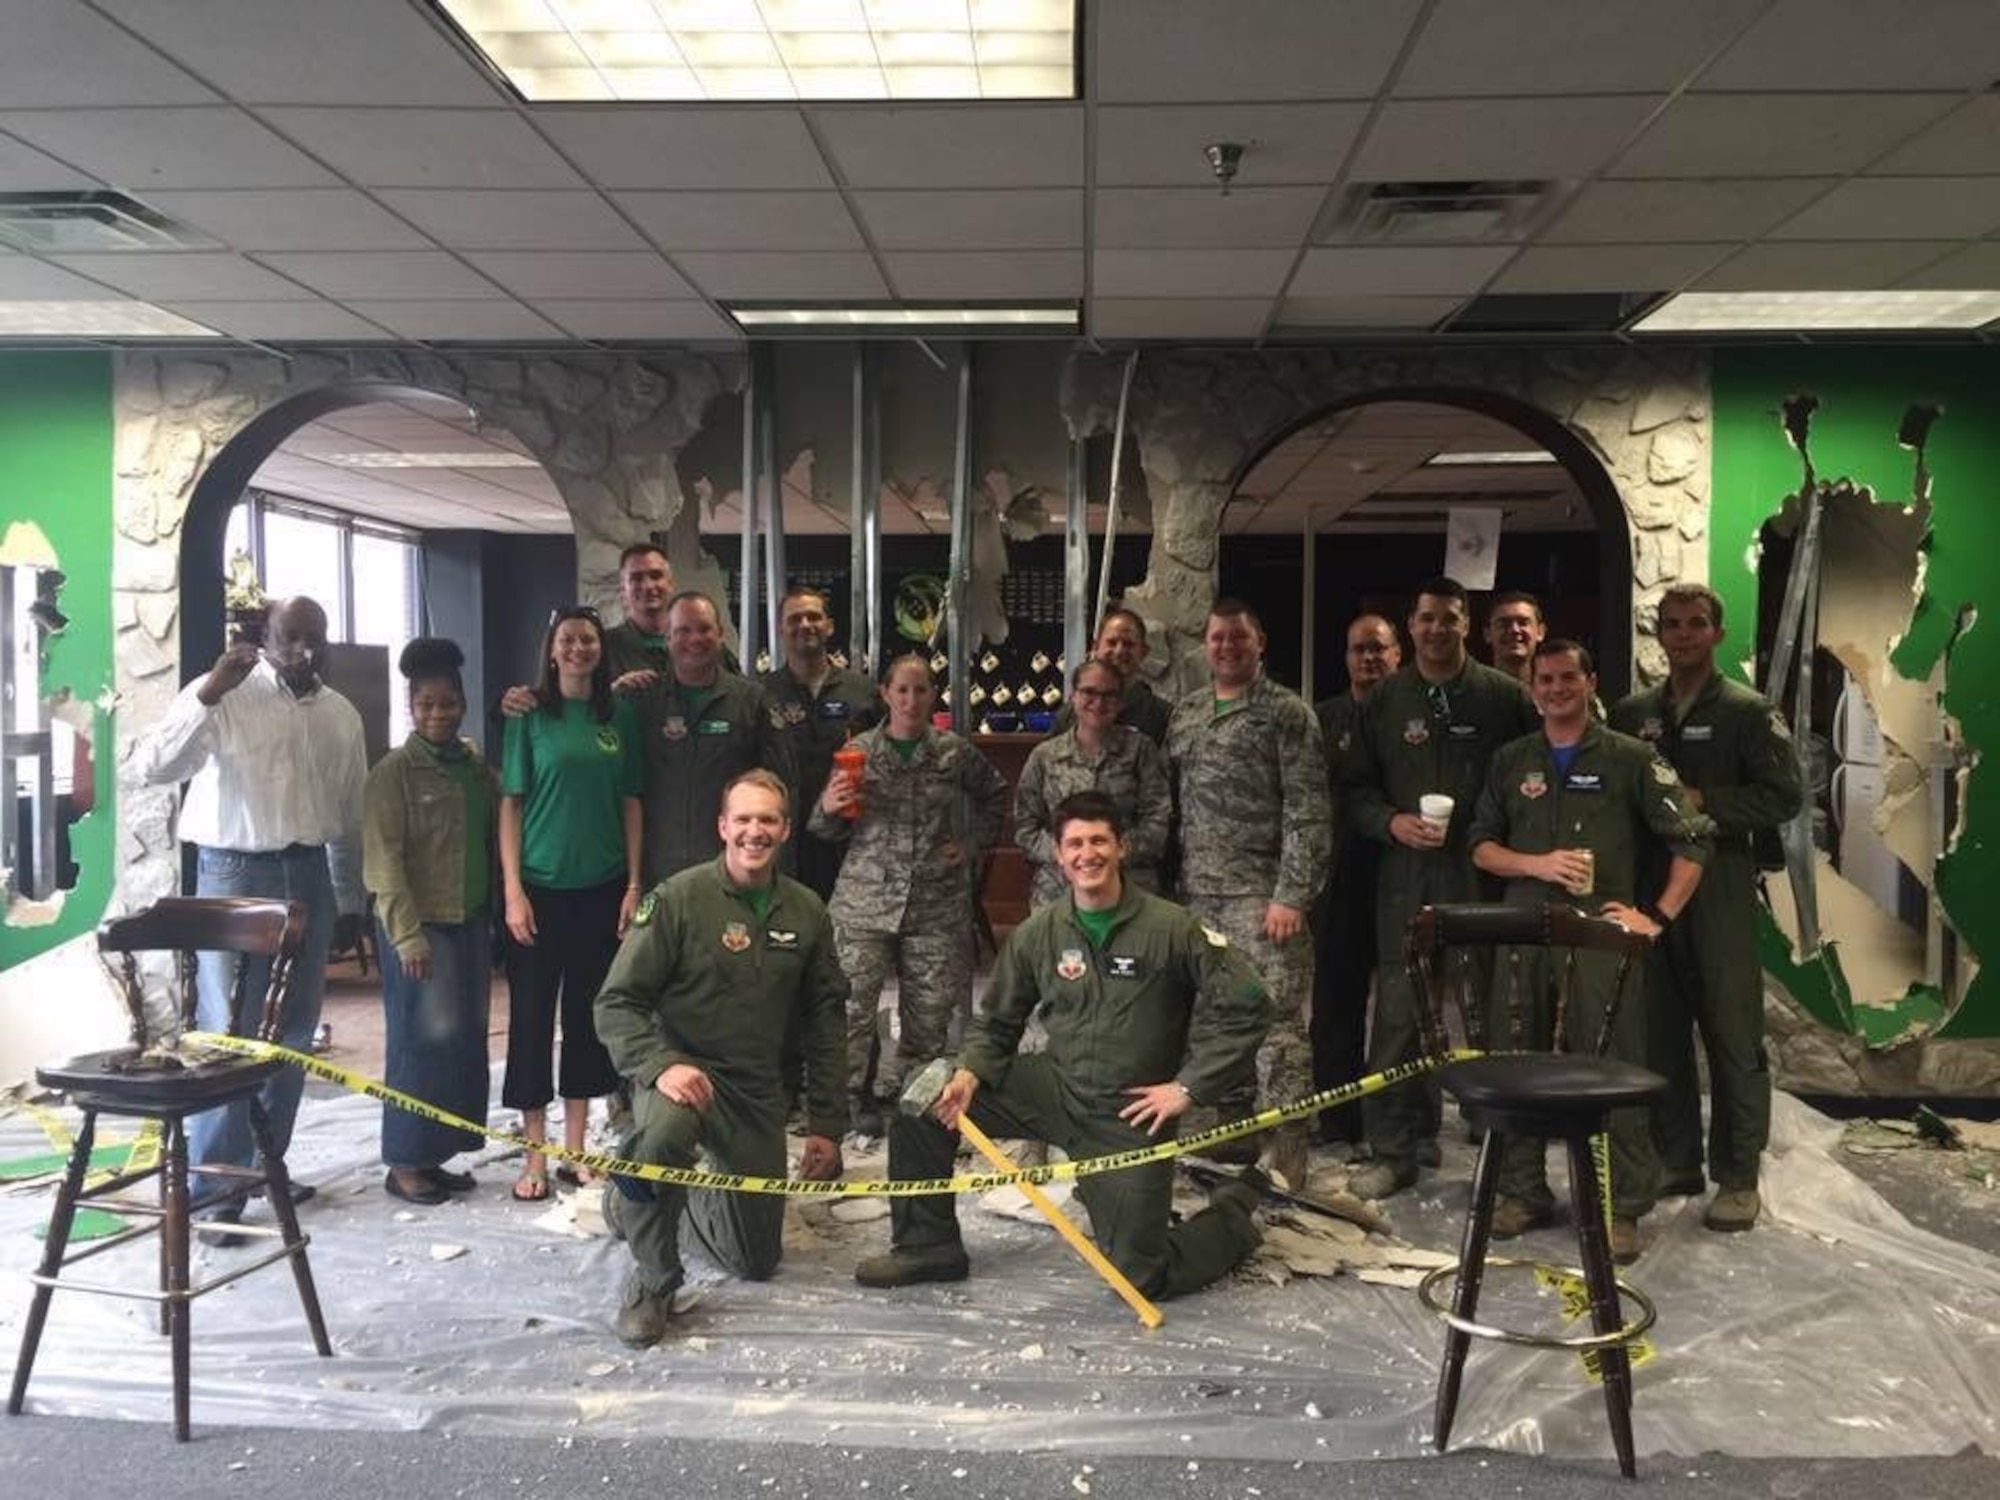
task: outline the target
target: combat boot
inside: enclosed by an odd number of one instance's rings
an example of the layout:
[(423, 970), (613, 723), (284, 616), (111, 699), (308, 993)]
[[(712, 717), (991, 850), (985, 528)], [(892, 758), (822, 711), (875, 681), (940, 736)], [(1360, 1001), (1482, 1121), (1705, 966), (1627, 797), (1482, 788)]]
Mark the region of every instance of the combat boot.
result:
[(863, 1259), (856, 1265), (855, 1278), (860, 1285), (876, 1288), (895, 1288), (927, 1282), (948, 1282), (964, 1280), (969, 1274), (969, 1262), (961, 1244), (949, 1242), (941, 1245), (892, 1248), (889, 1252)]

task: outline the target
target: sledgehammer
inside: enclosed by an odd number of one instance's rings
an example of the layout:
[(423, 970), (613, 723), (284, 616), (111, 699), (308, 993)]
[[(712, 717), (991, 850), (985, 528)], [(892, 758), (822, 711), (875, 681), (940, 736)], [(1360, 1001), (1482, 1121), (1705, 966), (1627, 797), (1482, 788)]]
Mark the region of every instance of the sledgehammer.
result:
[[(1017, 1184), (1027, 1198), (1085, 1261), (1129, 1305), (1148, 1329), (1162, 1325), (1163, 1315), (1035, 1183), (1024, 1180)], [(955, 1067), (949, 1059), (938, 1058), (928, 1064), (903, 1088), (898, 1107), (906, 1114), (917, 1118), (929, 1113), (953, 1075)], [(966, 1113), (961, 1113), (956, 1127), (995, 1169), (1006, 1173), (1019, 1169)]]

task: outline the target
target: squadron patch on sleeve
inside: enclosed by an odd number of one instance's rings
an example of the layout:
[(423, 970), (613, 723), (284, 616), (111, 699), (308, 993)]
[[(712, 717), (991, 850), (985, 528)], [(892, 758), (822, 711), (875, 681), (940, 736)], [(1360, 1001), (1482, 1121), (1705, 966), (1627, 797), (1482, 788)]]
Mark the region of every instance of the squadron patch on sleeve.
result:
[(1662, 786), (1671, 787), (1678, 783), (1677, 775), (1671, 766), (1662, 760), (1655, 760), (1652, 764), (1652, 773), (1655, 780)]
[(635, 911), (632, 920), (634, 926), (647, 926), (652, 922), (659, 903), (659, 892), (655, 889), (645, 894)]
[(1220, 948), (1225, 948), (1229, 946), (1228, 937), (1203, 923), (1202, 931), (1208, 943), (1212, 946)]

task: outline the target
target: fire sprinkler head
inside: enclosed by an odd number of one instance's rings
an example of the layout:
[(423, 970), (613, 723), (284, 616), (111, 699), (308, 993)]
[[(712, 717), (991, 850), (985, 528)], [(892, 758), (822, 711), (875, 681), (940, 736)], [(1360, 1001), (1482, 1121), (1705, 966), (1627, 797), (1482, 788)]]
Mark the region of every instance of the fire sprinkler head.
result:
[(1207, 144), (1204, 148), (1204, 153), (1213, 174), (1222, 185), (1223, 195), (1228, 195), (1231, 181), (1237, 176), (1246, 147), (1239, 142), (1216, 142)]

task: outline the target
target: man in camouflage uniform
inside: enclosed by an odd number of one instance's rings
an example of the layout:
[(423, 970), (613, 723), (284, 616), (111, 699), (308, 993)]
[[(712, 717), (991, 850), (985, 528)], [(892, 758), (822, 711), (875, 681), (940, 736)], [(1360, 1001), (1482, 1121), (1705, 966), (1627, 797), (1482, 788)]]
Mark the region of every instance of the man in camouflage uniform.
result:
[[(796, 1020), (808, 1043), (808, 1131), (798, 1166), (801, 1177), (823, 1181), (841, 1175), (842, 1043), (847, 986), (835, 955), (830, 922), (817, 896), (778, 872), (779, 852), (790, 830), (785, 787), (770, 773), (755, 769), (732, 781), (720, 800), (720, 857), (657, 885), (644, 897), (594, 1007), (597, 1029), (619, 1071), (634, 1086), (634, 1132), (620, 1149), (626, 1159), (686, 1169), (704, 1149), (717, 1171), (781, 1178), (787, 1170), (785, 1097), (780, 1084), (780, 1040)], [(781, 1196), (698, 1191), (617, 1177), (604, 1192), (605, 1217), (614, 1234), (628, 1243), (634, 1262), (614, 1325), (621, 1340), (638, 1348), (657, 1342), (666, 1331), (682, 1273), (680, 1237), (684, 1227), (718, 1262), (748, 1280), (768, 1279), (781, 1262), (784, 1200)]]
[[(1338, 784), (1366, 696), (1401, 667), (1401, 648), (1393, 623), (1379, 614), (1357, 616), (1346, 631), (1345, 658), (1349, 688), (1316, 707), (1328, 763), (1330, 806), (1334, 808), (1332, 868), (1315, 912), (1316, 955), (1311, 1030), (1314, 1089), (1323, 1090), (1355, 1081), (1363, 1072), (1369, 991), (1376, 963), (1376, 879), (1381, 847), (1345, 828), (1339, 814)], [(1359, 1102), (1321, 1113), (1320, 1138), (1349, 1159), (1365, 1138)]]
[[(780, 631), (785, 663), (758, 678), (775, 706), (794, 748), (798, 806), (808, 810), (817, 803), (831, 773), (833, 752), (881, 719), (882, 705), (874, 683), (862, 673), (830, 662), (827, 647), (835, 627), (829, 599), (819, 590), (800, 586), (789, 589), (780, 600)], [(846, 847), (801, 827), (792, 844), (797, 877), (825, 901), (830, 900)]]
[[(1748, 1230), (1759, 1216), (1758, 1165), (1769, 1132), (1770, 1080), (1765, 1052), (1762, 971), (1757, 944), (1758, 902), (1755, 837), (1773, 834), (1803, 805), (1798, 762), (1784, 720), (1768, 699), (1716, 672), (1714, 653), (1724, 637), (1722, 602), (1705, 584), (1672, 586), (1660, 600), (1657, 635), (1671, 668), (1669, 681), (1618, 703), (1610, 724), (1651, 744), (1679, 772), (1688, 801), (1716, 823), (1715, 847), (1693, 899), (1656, 949), (1647, 975), (1648, 1065), (1669, 1079), (1671, 1092), (1653, 1111), (1652, 1126), (1666, 1193), (1698, 1195), (1704, 1190), (1699, 1084), (1692, 1035), (1697, 1026), (1707, 1060), (1712, 1097), (1707, 1166), (1719, 1190), (1703, 1214), (1707, 1228), (1723, 1231)], [(1647, 862), (1641, 889), (1656, 889), (1664, 875), (1657, 855)]]
[(645, 727), (644, 878), (649, 885), (713, 858), (717, 852), (715, 814), (722, 788), (745, 771), (758, 767), (773, 771), (788, 788), (797, 782), (791, 742), (775, 707), (761, 686), (724, 670), (720, 660), (722, 637), (719, 615), (712, 600), (697, 592), (682, 592), (668, 601), (667, 618), (671, 674), (633, 697)]
[[(1713, 824), (1688, 804), (1676, 773), (1643, 742), (1601, 727), (1590, 714), (1597, 683), (1589, 652), (1574, 641), (1555, 639), (1536, 648), (1533, 697), (1542, 728), (1503, 747), (1494, 755), (1466, 839), (1477, 868), (1504, 881), (1506, 903), (1539, 908), (1550, 901), (1573, 901), (1655, 939), (1676, 921), (1701, 878)], [(1555, 961), (1544, 947), (1500, 951), (1489, 999), (1488, 1026), (1493, 1046), (1594, 1053), (1610, 1006), (1617, 1005), (1610, 1036), (1610, 1055), (1637, 1065), (1646, 1062), (1646, 1022), (1641, 1001), (1644, 962), (1630, 966), (1622, 996), (1614, 988), (1620, 956), (1604, 951), (1576, 951), (1563, 1037), (1554, 1036)], [(1658, 1165), (1645, 1109), (1614, 1111), (1611, 1121), (1611, 1251), (1624, 1264), (1639, 1254), (1638, 1221), (1652, 1207), (1658, 1188)], [(1491, 1233), (1507, 1239), (1553, 1220), (1542, 1139), (1516, 1137), (1505, 1141)], [(1637, 880), (1649, 833), (1672, 852), (1668, 877), (1656, 900), (1639, 902)]]
[[(1330, 856), (1331, 824), (1326, 767), (1318, 721), (1307, 703), (1263, 675), (1264, 634), (1255, 612), (1240, 601), (1223, 599), (1211, 607), (1204, 642), (1212, 682), (1180, 700), (1169, 727), (1167, 749), (1179, 816), (1180, 888), (1185, 905), (1249, 956), (1271, 993), (1274, 1019), (1258, 1058), (1257, 1108), (1292, 1101), (1311, 1092), (1311, 1053), (1307, 1039), (1314, 950), (1305, 919), (1324, 880)], [(1282, 1126), (1266, 1149), (1269, 1167), (1295, 1189), (1305, 1186), (1310, 1132), (1304, 1121)], [(1245, 1100), (1222, 1100), (1225, 1115)], [(1196, 1036), (1210, 1023), (1197, 1014)]]
[[(1366, 1066), (1372, 1074), (1416, 1058), (1421, 1039), (1416, 997), (1402, 958), (1403, 931), (1425, 904), (1485, 900), (1488, 888), (1466, 858), (1465, 831), (1492, 757), (1500, 746), (1536, 729), (1537, 719), (1528, 696), (1514, 679), (1471, 660), (1466, 646), (1470, 615), (1464, 588), (1454, 580), (1440, 577), (1421, 586), (1407, 621), (1416, 659), (1370, 693), (1353, 731), (1340, 778), (1348, 828), (1382, 845), (1376, 903), (1378, 965), (1374, 1016)], [(1415, 1183), (1420, 1161), (1436, 1163), (1437, 1095), (1428, 1080), (1412, 1080), (1364, 1101), (1364, 1123), (1374, 1161), (1350, 1179), (1351, 1190), (1364, 1197), (1385, 1198)], [(1454, 798), (1453, 815), (1442, 831), (1418, 815), (1421, 796), (1434, 793)], [(1484, 993), (1484, 977), (1475, 964), (1475, 993)]]
[[(1090, 650), (1091, 657), (1109, 664), (1123, 678), (1123, 697), (1117, 723), (1138, 729), (1158, 746), (1164, 746), (1172, 708), (1154, 692), (1140, 670), (1149, 650), (1146, 624), (1136, 612), (1120, 606), (1107, 611)], [(1072, 722), (1073, 710), (1066, 701), (1055, 726), (1058, 733)]]

